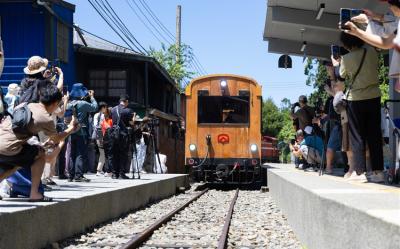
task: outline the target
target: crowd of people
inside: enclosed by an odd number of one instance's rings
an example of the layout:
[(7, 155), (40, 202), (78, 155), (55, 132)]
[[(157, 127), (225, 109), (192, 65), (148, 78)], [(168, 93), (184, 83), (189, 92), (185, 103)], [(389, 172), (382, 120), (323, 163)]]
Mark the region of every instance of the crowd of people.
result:
[(400, 37), (397, 33), (400, 14), (400, 0), (387, 0), (389, 14), (379, 14), (366, 9), (362, 10), (362, 13), (352, 17), (350, 21), (343, 24), (339, 23), (341, 45), (346, 51), (336, 56), (332, 54), (331, 61), (326, 67), (329, 77), (326, 82), (325, 89), (329, 97), (324, 105), (318, 106), (314, 109), (308, 106), (306, 96), (301, 96), (298, 103), (292, 108), (292, 116), (296, 131), (296, 139), (292, 140), (290, 147), (296, 167), (308, 171), (316, 171), (321, 165), (326, 165), (324, 174), (333, 174), (334, 161), (348, 165), (344, 178), (349, 181), (383, 183), (385, 179), (384, 170), (384, 148), (388, 147), (389, 134), (387, 125), (381, 104), (381, 93), (378, 76), (378, 57), (379, 49), (394, 49), (389, 71), (389, 77), (395, 80), (395, 90), (400, 92), (400, 84), (399, 80), (400, 72)]
[[(120, 96), (119, 104), (110, 108), (106, 102), (96, 102), (95, 92), (86, 88), (82, 83), (75, 83), (70, 91), (65, 91), (63, 71), (57, 67), (50, 67), (47, 59), (37, 56), (32, 56), (28, 61), (24, 71), (25, 76), (19, 84), (9, 84), (6, 96), (0, 90), (0, 182), (10, 197), (25, 196), (32, 202), (50, 202), (53, 198), (46, 197), (43, 192), (52, 190), (52, 185), (57, 185), (51, 178), (55, 176), (62, 180), (78, 182), (90, 182), (84, 175), (89, 172), (95, 173), (99, 177), (103, 176), (115, 179), (128, 179), (128, 172), (152, 173), (156, 171), (154, 130), (151, 124), (152, 120), (148, 117), (140, 118), (129, 106), (129, 96), (125, 94)], [(161, 155), (165, 164), (165, 156)]]

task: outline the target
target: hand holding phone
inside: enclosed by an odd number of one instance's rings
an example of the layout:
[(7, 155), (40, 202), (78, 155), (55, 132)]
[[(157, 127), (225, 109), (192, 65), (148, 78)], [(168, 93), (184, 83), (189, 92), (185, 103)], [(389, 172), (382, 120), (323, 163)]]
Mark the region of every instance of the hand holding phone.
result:
[(331, 45), (331, 54), (335, 60), (339, 59), (340, 57), (340, 47), (337, 45)]

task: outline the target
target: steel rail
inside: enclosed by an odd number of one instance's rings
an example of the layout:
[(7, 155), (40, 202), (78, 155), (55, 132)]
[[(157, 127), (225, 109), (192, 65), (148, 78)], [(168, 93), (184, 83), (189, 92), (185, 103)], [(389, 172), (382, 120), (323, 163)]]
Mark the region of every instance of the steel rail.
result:
[(236, 201), (238, 197), (239, 189), (236, 189), (236, 192), (231, 202), (227, 216), (225, 218), (225, 223), (221, 234), (218, 243), (218, 249), (225, 249), (226, 247), (227, 239), (232, 216), (233, 215), (233, 211)]
[(170, 221), (172, 217), (181, 211), (208, 191), (208, 188), (207, 188), (189, 200), (179, 207), (167, 214), (162, 217), (146, 229), (137, 235), (121, 247), (123, 249), (131, 249), (136, 248), (142, 245), (145, 241), (149, 239), (153, 233), (163, 225), (169, 221)]

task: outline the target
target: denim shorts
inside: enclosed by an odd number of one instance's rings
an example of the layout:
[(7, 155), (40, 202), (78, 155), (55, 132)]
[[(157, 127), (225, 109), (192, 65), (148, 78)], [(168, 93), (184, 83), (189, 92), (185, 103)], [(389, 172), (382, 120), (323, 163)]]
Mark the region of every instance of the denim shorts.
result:
[(331, 131), (327, 146), (327, 148), (332, 150), (335, 151), (341, 151), (342, 143), (342, 135), (339, 124), (336, 124)]

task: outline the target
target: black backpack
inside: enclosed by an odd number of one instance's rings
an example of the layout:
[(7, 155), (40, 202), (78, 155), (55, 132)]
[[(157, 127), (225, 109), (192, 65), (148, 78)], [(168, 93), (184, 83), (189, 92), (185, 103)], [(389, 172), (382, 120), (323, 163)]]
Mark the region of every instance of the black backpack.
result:
[(29, 131), (28, 127), (32, 119), (32, 113), (30, 109), (28, 107), (28, 103), (24, 102), (22, 105), (15, 109), (12, 115), (12, 129), (15, 134), (20, 135), (32, 136), (33, 134)]

